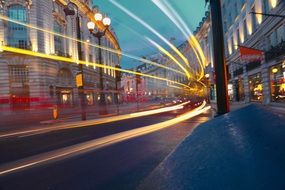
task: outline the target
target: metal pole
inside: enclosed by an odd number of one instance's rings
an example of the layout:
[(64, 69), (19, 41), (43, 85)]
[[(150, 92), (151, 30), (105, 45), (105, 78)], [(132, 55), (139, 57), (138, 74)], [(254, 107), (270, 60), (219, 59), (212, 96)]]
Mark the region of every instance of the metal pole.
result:
[(226, 65), (224, 51), (224, 46), (223, 29), (222, 22), (221, 7), (220, 0), (210, 0), (211, 18), (212, 22), (213, 44), (214, 61), (216, 80), (217, 105), (217, 114), (220, 115), (224, 114), (228, 112), (229, 112), (229, 103), (227, 86), (227, 82)]
[(139, 100), (138, 87), (138, 80), (136, 77), (136, 92), (137, 106), (137, 110), (139, 110)]
[(119, 114), (119, 100), (118, 95), (119, 95), (118, 90), (118, 86), (117, 82), (118, 84), (117, 77), (116, 75), (115, 84), (115, 89), (116, 87), (115, 91), (116, 89), (115, 98), (117, 110), (117, 114)]
[(252, 14), (263, 15), (263, 16), (272, 17), (276, 17), (283, 18), (284, 20), (285, 16), (285, 15), (269, 14), (265, 13), (249, 12)]
[[(79, 87), (78, 86), (80, 100), (81, 106), (81, 118), (82, 120), (86, 120), (86, 109), (85, 105), (84, 88), (84, 80), (83, 69), (83, 65), (81, 64), (79, 64), (79, 72), (81, 72), (82, 76), (83, 85)], [(76, 19), (77, 27), (77, 39), (80, 40), (81, 40), (80, 27), (80, 20), (78, 12), (78, 8), (77, 11), (77, 15)], [(81, 60), (82, 60), (82, 51), (80, 42), (77, 42), (78, 55), (78, 59)]]
[[(106, 114), (107, 110), (106, 112), (106, 104), (104, 91), (103, 76), (103, 69), (101, 66), (99, 69), (99, 74), (100, 90), (100, 101), (99, 103), (100, 107), (99, 109), (101, 114)], [(102, 55), (101, 48), (99, 48), (98, 47), (99, 59), (99, 64), (103, 65), (102, 60)], [(99, 47), (101, 46), (101, 36), (100, 34), (96, 36), (98, 40), (98, 43)]]

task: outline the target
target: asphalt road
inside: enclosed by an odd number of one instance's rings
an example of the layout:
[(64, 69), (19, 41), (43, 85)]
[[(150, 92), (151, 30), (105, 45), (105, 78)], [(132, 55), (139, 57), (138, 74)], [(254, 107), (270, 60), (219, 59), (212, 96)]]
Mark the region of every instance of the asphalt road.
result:
[[(66, 158), (56, 162), (47, 163), (24, 170), (17, 171), (6, 175), (0, 176), (0, 189), (134, 189), (144, 177), (148, 174), (189, 134), (196, 125), (209, 119), (211, 114), (207, 113), (198, 116), (190, 120), (153, 133), (132, 139), (99, 149), (93, 150), (83, 154)], [(173, 112), (144, 117), (87, 127), (55, 131), (29, 136), (19, 136), (0, 139), (0, 165), (13, 161), (57, 149), (94, 139), (144, 126), (169, 120), (186, 111), (186, 110), (178, 112)]]

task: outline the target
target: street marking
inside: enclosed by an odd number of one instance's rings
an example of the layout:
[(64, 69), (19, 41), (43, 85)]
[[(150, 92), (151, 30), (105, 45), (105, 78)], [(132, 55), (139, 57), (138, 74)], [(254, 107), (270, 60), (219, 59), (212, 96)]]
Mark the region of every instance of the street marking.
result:
[[(189, 104), (190, 102), (188, 101), (174, 106), (166, 107), (152, 110), (144, 111), (133, 113), (121, 115), (102, 118), (85, 121), (79, 121), (62, 124), (60, 124), (53, 127), (55, 128), (48, 127), (37, 129), (23, 131), (4, 134), (0, 135), (0, 138), (6, 138), (15, 136), (19, 136), (24, 137), (25, 135), (29, 136), (34, 135), (41, 133), (55, 131), (59, 130), (76, 128), (83, 127), (91, 126), (108, 123), (124, 120), (132, 118), (147, 116), (156, 114), (161, 113), (163, 113), (176, 110), (183, 109), (185, 105)], [(26, 135), (29, 134), (32, 133), (31, 135)]]
[(206, 111), (211, 109), (211, 106), (205, 107), (206, 103), (205, 102), (197, 108), (179, 116), (173, 119), (159, 123), (143, 127), (122, 132), (104, 137), (92, 140), (74, 145), (56, 150), (41, 154), (33, 156), (13, 162), (5, 164), (0, 167), (0, 175), (6, 175), (13, 172), (18, 171), (49, 162), (64, 159), (64, 158), (73, 156), (91, 151), (120, 142), (133, 138), (148, 134), (159, 130), (167, 128), (173, 125), (184, 121), (194, 117)]

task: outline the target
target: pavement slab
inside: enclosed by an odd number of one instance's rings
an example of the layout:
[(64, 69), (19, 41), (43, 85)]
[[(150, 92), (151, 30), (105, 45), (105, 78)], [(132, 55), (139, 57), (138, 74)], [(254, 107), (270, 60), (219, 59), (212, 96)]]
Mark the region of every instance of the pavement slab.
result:
[(143, 180), (138, 189), (189, 190), (241, 190), (253, 189), (264, 190), (272, 189), (277, 190), (285, 190), (285, 122), (284, 115), (277, 114), (261, 106), (255, 105), (250, 105), (243, 108), (213, 119), (197, 127), (192, 134), (187, 137), (150, 175)]

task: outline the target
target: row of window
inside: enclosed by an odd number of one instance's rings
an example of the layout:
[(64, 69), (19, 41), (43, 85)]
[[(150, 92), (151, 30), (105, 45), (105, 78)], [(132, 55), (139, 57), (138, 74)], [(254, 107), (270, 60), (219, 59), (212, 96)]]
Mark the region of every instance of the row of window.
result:
[[(261, 24), (262, 20), (262, 16), (260, 15), (250, 14), (252, 15), (246, 16), (246, 17), (236, 30), (234, 30), (232, 35), (228, 37), (227, 45), (228, 43), (227, 49), (228, 54), (232, 54), (234, 51), (238, 49), (238, 45), (243, 44), (249, 35), (252, 35), (257, 29), (259, 24)], [(278, 29), (273, 31), (268, 37), (266, 45), (260, 44), (263, 47), (259, 47), (262, 49), (266, 48), (267, 51), (271, 46), (275, 46), (281, 42), (285, 38), (284, 25), (283, 25), (278, 28)], [(263, 0), (262, 3), (262, 12), (266, 13), (270, 12), (269, 7), (274, 8), (277, 6), (277, 2), (275, 3), (271, 1), (278, 1), (276, 0)], [(251, 8), (251, 12), (259, 12), (256, 9), (255, 5)], [(270, 2), (270, 7), (269, 5)]]
[[(8, 28), (7, 44), (10, 46), (19, 48), (28, 49), (30, 48), (31, 44), (28, 35), (27, 28), (28, 27), (10, 22), (8, 24), (7, 30)], [(8, 7), (7, 14), (7, 16), (11, 19), (19, 21), (25, 23), (27, 23), (27, 11), (25, 7), (21, 5), (16, 4)], [(54, 53), (60, 56), (67, 56), (64, 44), (66, 43), (66, 41), (63, 37), (55, 35), (54, 36)], [(106, 65), (110, 65), (110, 60), (112, 63), (117, 61), (115, 57), (109, 52), (102, 51), (103, 55), (102, 56)], [(64, 28), (62, 24), (57, 21), (54, 21), (54, 25), (53, 29), (55, 33), (64, 34)], [(62, 10), (64, 10), (62, 6), (55, 2), (54, 1), (53, 7), (56, 12), (64, 14)], [(114, 70), (106, 69), (105, 68), (105, 73), (106, 73), (114, 77), (116, 75), (115, 74)], [(88, 59), (89, 57), (89, 61), (93, 62), (93, 56), (91, 55), (90, 54), (88, 58), (84, 56), (82, 57)], [(110, 46), (111, 44), (110, 42), (103, 40), (103, 44), (107, 42), (106, 46)]]

